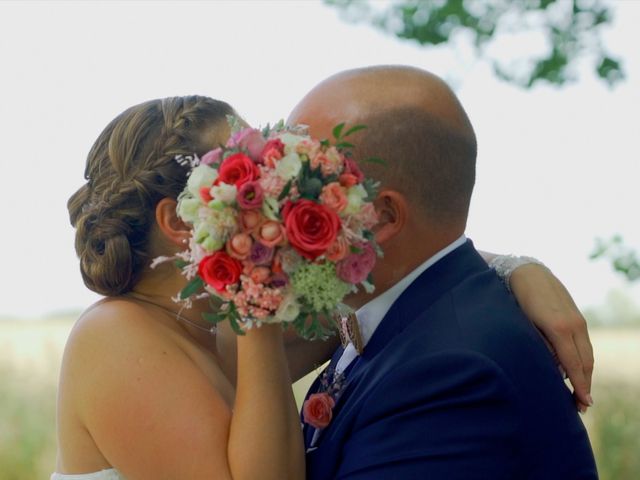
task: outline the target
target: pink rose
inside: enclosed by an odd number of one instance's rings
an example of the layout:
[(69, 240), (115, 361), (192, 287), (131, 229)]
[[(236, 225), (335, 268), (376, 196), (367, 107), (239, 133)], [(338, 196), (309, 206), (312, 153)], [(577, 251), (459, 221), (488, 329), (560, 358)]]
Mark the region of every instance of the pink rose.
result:
[(339, 235), (336, 240), (329, 248), (326, 253), (327, 260), (334, 262), (338, 262), (346, 257), (349, 252), (349, 246), (347, 240), (341, 235)]
[(346, 188), (349, 188), (358, 184), (358, 180), (356, 176), (350, 173), (344, 173), (339, 176), (339, 181), (340, 185)]
[(222, 157), (222, 148), (217, 148), (210, 151), (205, 154), (201, 159), (201, 164), (207, 165), (211, 165), (219, 163)]
[(242, 185), (238, 191), (236, 200), (240, 208), (248, 210), (261, 208), (264, 197), (262, 187), (258, 181), (254, 181), (252, 182), (248, 182)]
[(262, 133), (258, 130), (250, 128), (246, 128), (234, 134), (229, 140), (227, 144), (228, 147), (237, 147), (246, 150), (249, 155), (254, 161), (258, 161), (265, 146), (266, 142), (262, 135)]
[(260, 155), (261, 160), (267, 167), (271, 168), (275, 168), (275, 164), (284, 156), (284, 150), (285, 144), (279, 139), (272, 139), (267, 142), (262, 151)]
[(258, 211), (256, 210), (240, 210), (240, 223), (244, 231), (248, 232), (252, 232), (256, 231), (265, 219), (263, 215)]
[(335, 401), (328, 393), (317, 393), (309, 396), (309, 398), (303, 403), (303, 416), (305, 423), (306, 423), (318, 429), (325, 428), (331, 422), (332, 416), (332, 410), (335, 405)]
[(353, 284), (357, 284), (365, 280), (373, 269), (376, 261), (376, 254), (372, 245), (368, 242), (355, 245), (356, 248), (360, 249), (360, 253), (351, 253), (336, 265), (336, 272), (338, 277), (345, 282)]
[(268, 247), (272, 248), (279, 244), (283, 242), (285, 238), (285, 233), (282, 224), (275, 221), (267, 221), (261, 225), (259, 229), (257, 234), (259, 241)]
[(234, 235), (228, 242), (227, 240), (226, 249), (227, 253), (232, 257), (238, 259), (243, 260), (247, 258), (251, 252), (253, 240), (252, 240), (251, 236), (245, 233), (241, 233)]
[(332, 182), (322, 188), (322, 191), (319, 198), (321, 204), (325, 205), (329, 208), (339, 213), (346, 208), (348, 201), (345, 189), (337, 182)]
[(267, 267), (260, 266), (253, 268), (249, 276), (253, 282), (257, 284), (262, 284), (266, 283), (269, 278), (271, 274), (270, 270)]

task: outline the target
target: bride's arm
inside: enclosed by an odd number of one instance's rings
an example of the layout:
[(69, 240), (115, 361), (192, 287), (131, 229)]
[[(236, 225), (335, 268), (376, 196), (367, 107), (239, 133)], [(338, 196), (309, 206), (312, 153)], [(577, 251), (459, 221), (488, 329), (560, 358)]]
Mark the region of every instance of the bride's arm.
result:
[(283, 341), (283, 333), (280, 325), (265, 325), (249, 330), (245, 336), (238, 336), (238, 373), (236, 395), (229, 439), (229, 465), (233, 478), (250, 479), (304, 479), (304, 445), (299, 417), (292, 390)]
[[(592, 348), (585, 320), (564, 285), (545, 266), (534, 264), (525, 264), (513, 271), (509, 280), (510, 288), (526, 315), (544, 335), (565, 371), (575, 391), (579, 408), (583, 411), (593, 403), (590, 394), (594, 360)], [(292, 377), (294, 382), (327, 360), (340, 343), (336, 335), (325, 341), (308, 342), (298, 337), (291, 331), (285, 334), (285, 347)], [(486, 252), (480, 252), (484, 259), (489, 263), (500, 255)]]
[(304, 479), (304, 450), (299, 418), (295, 406), (284, 351), (280, 326), (267, 326), (252, 330), (238, 340), (238, 381), (235, 402), (228, 382), (217, 368), (204, 368), (152, 319), (142, 317), (130, 305), (102, 314), (97, 313), (81, 322), (70, 337), (66, 351), (61, 383), (61, 405), (70, 410), (104, 457), (106, 464), (114, 467), (130, 480), (150, 478), (211, 479)]

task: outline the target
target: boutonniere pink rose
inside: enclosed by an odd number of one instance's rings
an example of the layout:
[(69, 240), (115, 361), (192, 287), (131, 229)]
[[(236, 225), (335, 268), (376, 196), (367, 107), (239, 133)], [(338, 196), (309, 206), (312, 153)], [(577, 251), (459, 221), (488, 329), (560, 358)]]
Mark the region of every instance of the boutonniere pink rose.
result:
[(332, 396), (325, 392), (310, 395), (303, 405), (303, 415), (305, 423), (306, 423), (317, 429), (322, 429), (329, 425), (332, 419), (333, 408), (335, 405), (335, 401)]

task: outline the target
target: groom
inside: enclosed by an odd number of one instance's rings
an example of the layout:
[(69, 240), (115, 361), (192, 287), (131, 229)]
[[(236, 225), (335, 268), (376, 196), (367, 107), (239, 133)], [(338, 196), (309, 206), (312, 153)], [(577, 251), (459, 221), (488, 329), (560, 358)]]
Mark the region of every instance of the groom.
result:
[(493, 270), (489, 269), (464, 234), (475, 175), (476, 139), (468, 117), (453, 93), (440, 79), (424, 71), (402, 67), (376, 67), (343, 72), (319, 84), (297, 105), (289, 119), (289, 124), (307, 124), (315, 137), (330, 138), (332, 126), (342, 122), (368, 125), (357, 141), (357, 158), (376, 156), (386, 159), (388, 167), (367, 166), (364, 173), (384, 180), (376, 205), (381, 220), (375, 235), (386, 254), (373, 271), (377, 297), (352, 297), (360, 330), (361, 354), (352, 343), (336, 352), (328, 369), (326, 380), (344, 379), (335, 400), (323, 401), (322, 382), (316, 381), (308, 395), (309, 402), (318, 401), (317, 408), (332, 407), (332, 419), (323, 429), (305, 425), (308, 479), (452, 479), (594, 479), (597, 475), (589, 440), (576, 411), (574, 401), (539, 334), (532, 327)]

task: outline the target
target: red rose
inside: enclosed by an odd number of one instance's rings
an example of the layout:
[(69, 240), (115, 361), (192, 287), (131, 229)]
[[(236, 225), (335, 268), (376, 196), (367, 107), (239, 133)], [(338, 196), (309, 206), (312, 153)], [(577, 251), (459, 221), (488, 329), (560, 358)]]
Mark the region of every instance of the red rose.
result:
[(242, 272), (243, 267), (241, 262), (233, 258), (224, 252), (218, 251), (212, 255), (205, 257), (200, 263), (198, 269), (198, 274), (206, 283), (214, 288), (219, 292), (224, 292), (227, 285), (232, 285), (237, 283)]
[(325, 428), (330, 422), (332, 418), (332, 410), (335, 405), (334, 399), (328, 393), (317, 393), (309, 396), (309, 398), (303, 403), (303, 416), (306, 423), (318, 429)]
[(314, 260), (325, 252), (335, 242), (340, 226), (340, 220), (337, 213), (325, 206), (306, 199), (293, 203), (288, 203), (284, 208), (283, 213), (287, 237), (292, 246), (303, 256), (310, 260)]
[(217, 185), (221, 182), (231, 185), (235, 185), (238, 189), (244, 184), (258, 178), (260, 173), (258, 168), (251, 158), (243, 153), (237, 153), (226, 158), (222, 163), (219, 169), (219, 175), (215, 183)]

